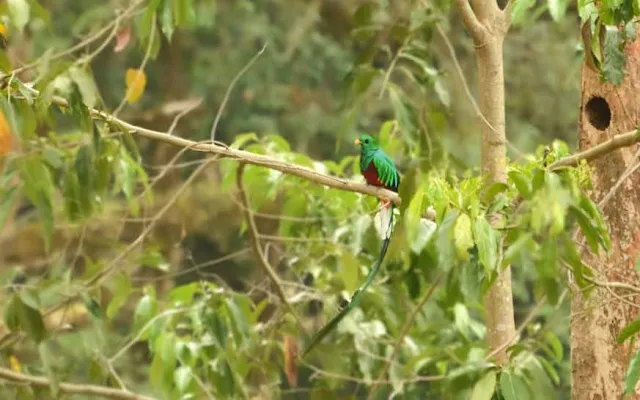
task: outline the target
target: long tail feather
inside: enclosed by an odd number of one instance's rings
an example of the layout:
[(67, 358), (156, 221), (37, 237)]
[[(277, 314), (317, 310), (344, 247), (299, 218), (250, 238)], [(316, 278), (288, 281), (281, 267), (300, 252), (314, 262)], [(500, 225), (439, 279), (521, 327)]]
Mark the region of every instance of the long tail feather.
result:
[(393, 221), (393, 206), (388, 207), (383, 207), (383, 210), (388, 210), (389, 214), (389, 221), (384, 239), (382, 243), (382, 247), (379, 255), (374, 265), (370, 271), (364, 283), (355, 292), (349, 304), (345, 307), (334, 317), (314, 336), (301, 354), (301, 358), (304, 358), (328, 333), (332, 331), (343, 318), (353, 309), (359, 304), (363, 293), (367, 290), (370, 285), (379, 271), (387, 251), (389, 245)]

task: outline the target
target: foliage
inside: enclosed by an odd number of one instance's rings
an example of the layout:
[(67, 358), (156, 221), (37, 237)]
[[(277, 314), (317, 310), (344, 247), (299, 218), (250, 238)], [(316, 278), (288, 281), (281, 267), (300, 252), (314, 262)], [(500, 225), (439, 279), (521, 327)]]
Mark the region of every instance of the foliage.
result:
[[(556, 310), (545, 311), (543, 323), (530, 323), (509, 349), (510, 363), (500, 368), (488, 360), (481, 297), (504, 265), (514, 266), (518, 301), (528, 307), (545, 299), (560, 308), (567, 270), (581, 289), (588, 288), (593, 273), (581, 260), (572, 234), (578, 229), (594, 252), (606, 251), (611, 244), (600, 212), (584, 192), (591, 182), (587, 165), (551, 172), (546, 165), (569, 154), (568, 145), (559, 140), (509, 164), (508, 181), (486, 189), (478, 170), (455, 160), (445, 134), (447, 114), (456, 106), (432, 43), (434, 28), (450, 11), (447, 1), (427, 9), (399, 10), (383, 2), (366, 2), (348, 10), (350, 33), (342, 43), (316, 27), (306, 28), (301, 15), (309, 6), (295, 2), (150, 0), (118, 22), (112, 54), (97, 40), (80, 56), (41, 51), (36, 68), (16, 74), (7, 54), (0, 55), (0, 66), (5, 74), (0, 99), (0, 149), (12, 142), (11, 151), (2, 150), (0, 220), (9, 227), (18, 206), (21, 225), (37, 219), (46, 253), (46, 275), (1, 270), (1, 280), (9, 289), (4, 296), (4, 321), (8, 331), (27, 334), (21, 348), (3, 343), (5, 353), (19, 359), (27, 373), (48, 375), (54, 394), (57, 382), (74, 379), (107, 386), (124, 385), (134, 391), (166, 398), (245, 398), (268, 394), (285, 398), (299, 391), (330, 398), (367, 394), (378, 377), (386, 381), (378, 396), (490, 399), (499, 396), (508, 400), (566, 394), (566, 333), (550, 322)], [(403, 176), (400, 192), (403, 201), (383, 271), (355, 311), (303, 362), (291, 354), (305, 340), (293, 318), (275, 301), (254, 260), (225, 266), (232, 278), (202, 271), (193, 261), (197, 248), (186, 243), (192, 227), (162, 220), (153, 236), (136, 238), (166, 199), (156, 184), (165, 175), (148, 165), (162, 150), (139, 139), (99, 110), (142, 119), (141, 125), (161, 124), (162, 116), (138, 117), (168, 98), (201, 93), (209, 110), (222, 103), (228, 84), (267, 38), (272, 49), (233, 89), (217, 138), (230, 146), (343, 178), (358, 179), (356, 149), (342, 145), (359, 130), (378, 131), (379, 144), (400, 163)], [(264, 241), (294, 307), (312, 332), (355, 290), (378, 253), (380, 244), (373, 219), (378, 200), (348, 191), (334, 190), (269, 169), (249, 164), (243, 177)], [(0, 10), (7, 18), (9, 44), (20, 43), (22, 31), (31, 30), (36, 51), (51, 47), (70, 48), (72, 37), (113, 20), (110, 4), (61, 1), (57, 7), (72, 7), (58, 16), (35, 1), (12, 0)], [(221, 159), (199, 190), (219, 194), (215, 201), (189, 207), (198, 219), (217, 218), (205, 230), (244, 245), (247, 224), (223, 221), (221, 214), (237, 212), (235, 202), (237, 159)], [(75, 300), (86, 317), (65, 333), (47, 321), (56, 309)], [(603, 54), (606, 79), (620, 79), (620, 41), (627, 33), (611, 38)], [(406, 335), (399, 337), (407, 319), (439, 272), (445, 273), (444, 284), (417, 314)], [(179, 133), (194, 140), (209, 138), (210, 117), (182, 121)], [(102, 219), (122, 222), (113, 237), (90, 229)], [(2, 389), (1, 394), (46, 398), (47, 393), (19, 387)], [(604, 22), (629, 20), (621, 8), (612, 6), (599, 16)], [(567, 11), (566, 2), (550, 0), (545, 6), (558, 22)], [(310, 31), (296, 36), (284, 28), (293, 21)], [(628, 372), (627, 387), (636, 383), (638, 355)], [(622, 342), (638, 332), (634, 323), (619, 334)], [(208, 241), (204, 258), (213, 259), (215, 240)], [(519, 2), (513, 12), (523, 17), (529, 2)], [(183, 68), (189, 80), (181, 85), (174, 70)], [(162, 230), (174, 230), (179, 239), (167, 239)], [(183, 248), (186, 255), (173, 256), (175, 247)], [(435, 213), (435, 222), (426, 217), (430, 207)], [(398, 345), (397, 359), (388, 361)]]

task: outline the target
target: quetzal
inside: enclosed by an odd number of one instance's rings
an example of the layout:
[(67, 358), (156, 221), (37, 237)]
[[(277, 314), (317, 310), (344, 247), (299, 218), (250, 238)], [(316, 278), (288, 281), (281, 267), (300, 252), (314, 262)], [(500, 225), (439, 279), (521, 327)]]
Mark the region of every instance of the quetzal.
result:
[[(362, 134), (355, 140), (355, 144), (361, 146), (359, 165), (360, 171), (368, 184), (385, 188), (397, 193), (400, 182), (399, 174), (393, 161), (378, 145), (375, 139), (367, 134)], [(393, 214), (394, 204), (388, 199), (382, 199), (380, 213), (380, 228), (382, 241), (382, 247), (379, 255), (375, 263), (362, 286), (357, 289), (347, 305), (313, 337), (301, 355), (303, 357), (319, 342), (354, 308), (358, 305), (362, 295), (373, 281), (379, 270), (388, 248), (393, 224)]]

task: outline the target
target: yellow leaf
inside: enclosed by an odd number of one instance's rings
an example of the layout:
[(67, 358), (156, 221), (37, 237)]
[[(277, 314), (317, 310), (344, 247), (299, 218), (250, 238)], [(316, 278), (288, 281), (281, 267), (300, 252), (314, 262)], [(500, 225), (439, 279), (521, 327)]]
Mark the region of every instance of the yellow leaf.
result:
[(298, 349), (297, 344), (294, 337), (286, 335), (284, 337), (284, 355), (285, 373), (290, 387), (296, 387), (297, 385), (298, 368), (297, 365), (296, 360), (298, 353)]
[(0, 34), (6, 38), (8, 34), (8, 32), (7, 28), (5, 24), (0, 23)]
[(0, 156), (4, 155), (10, 151), (12, 146), (12, 137), (10, 128), (6, 120), (2, 110), (0, 110)]
[(15, 356), (11, 355), (10, 357), (10, 361), (11, 369), (17, 372), (21, 372), (21, 365), (17, 358)]
[(127, 87), (126, 98), (129, 103), (133, 103), (139, 100), (144, 91), (146, 84), (146, 77), (143, 71), (136, 69), (129, 68), (126, 73), (126, 85)]

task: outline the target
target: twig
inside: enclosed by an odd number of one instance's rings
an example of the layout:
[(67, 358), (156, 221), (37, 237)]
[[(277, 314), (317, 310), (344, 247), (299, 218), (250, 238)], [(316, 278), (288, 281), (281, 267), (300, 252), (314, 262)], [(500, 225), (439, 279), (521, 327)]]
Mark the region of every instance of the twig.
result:
[(250, 61), (237, 73), (229, 85), (221, 103), (219, 107), (212, 126), (210, 134), (211, 142), (215, 144), (215, 136), (217, 129), (218, 124), (223, 111), (230, 96), (231, 91), (239, 79), (257, 60), (263, 53), (267, 46), (265, 43), (260, 51), (252, 57)]
[(246, 164), (241, 162), (237, 171), (237, 186), (240, 198), (243, 204), (242, 211), (245, 217), (247, 223), (247, 227), (252, 247), (258, 259), (260, 265), (267, 275), (275, 288), (277, 295), (292, 315), (296, 320), (303, 334), (306, 333), (301, 320), (297, 314), (294, 308), (288, 300), (285, 292), (278, 276), (263, 253), (258, 235), (258, 230), (251, 210), (246, 192), (244, 188), (243, 179), (244, 171)]
[(166, 310), (150, 319), (138, 332), (135, 336), (124, 345), (118, 352), (108, 359), (108, 363), (112, 363), (130, 349), (135, 343), (139, 341), (144, 333), (158, 320), (173, 315), (187, 312), (201, 306), (201, 304), (197, 304), (192, 306)]
[[(435, 27), (445, 44), (448, 50), (453, 63), (464, 90), (477, 115), (490, 129), (496, 133), (498, 133), (497, 129), (489, 122), (480, 108), (471, 91), (455, 51), (455, 49), (445, 32), (439, 23), (436, 23)], [(507, 145), (519, 155), (517, 156), (523, 157), (524, 153), (517, 148), (510, 140), (506, 140)]]
[[(154, 398), (118, 389), (101, 386), (84, 384), (77, 384), (62, 382), (58, 384), (59, 392), (71, 394), (79, 394), (93, 396), (98, 396), (111, 399), (132, 400), (155, 400)], [(9, 381), (19, 384), (25, 384), (33, 387), (42, 388), (49, 388), (51, 384), (50, 379), (15, 372), (5, 368), (0, 368), (0, 378)]]
[(591, 161), (616, 150), (620, 148), (630, 146), (636, 143), (640, 142), (640, 131), (636, 128), (635, 130), (614, 136), (605, 142), (592, 147), (586, 150), (561, 159), (554, 162), (547, 167), (550, 170), (556, 170), (565, 167), (573, 167), (578, 165), (582, 160)]
[(187, 107), (184, 108), (181, 112), (176, 115), (171, 124), (167, 133), (168, 135), (172, 135), (179, 121), (183, 116), (192, 111), (198, 107), (202, 104), (202, 98), (200, 98)]
[(633, 174), (640, 166), (640, 162), (637, 161), (640, 156), (640, 149), (638, 149), (634, 155), (633, 160), (634, 164), (630, 165), (623, 173), (618, 180), (605, 196), (603, 199), (598, 202), (598, 207), (602, 210), (606, 204), (607, 204), (617, 191), (621, 185), (625, 182), (627, 178)]
[(395, 343), (392, 354), (385, 362), (385, 366), (374, 383), (369, 393), (368, 399), (373, 399), (380, 382), (383, 380), (389, 369), (392, 363), (395, 359), (405, 338), (413, 324), (419, 312), (431, 297), (442, 277), (442, 271), (436, 277), (418, 304), (413, 309), (406, 321)]

